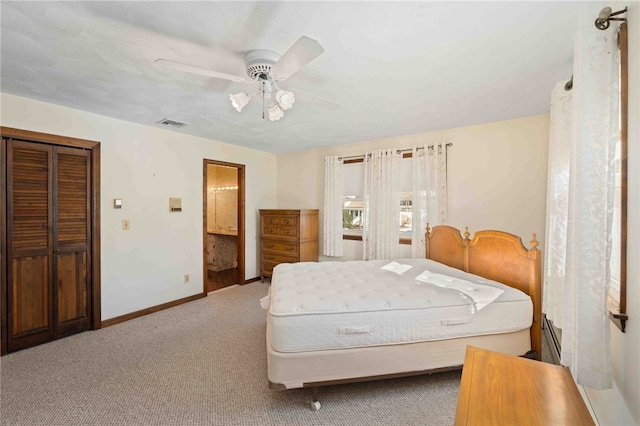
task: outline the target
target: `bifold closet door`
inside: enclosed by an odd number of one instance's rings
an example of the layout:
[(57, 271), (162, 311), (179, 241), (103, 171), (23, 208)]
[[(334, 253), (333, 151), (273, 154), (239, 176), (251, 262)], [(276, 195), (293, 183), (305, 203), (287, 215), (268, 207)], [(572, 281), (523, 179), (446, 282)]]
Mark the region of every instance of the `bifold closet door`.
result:
[(82, 149), (62, 147), (21, 141), (9, 140), (7, 146), (7, 304), (8, 350), (13, 351), (36, 345), (70, 334), (89, 329), (90, 307), (89, 301), (90, 253), (90, 180), (88, 151)]
[(89, 150), (63, 147), (54, 147), (54, 215), (53, 239), (54, 267), (54, 337), (56, 338), (90, 329), (90, 287), (89, 283), (90, 267), (90, 178)]

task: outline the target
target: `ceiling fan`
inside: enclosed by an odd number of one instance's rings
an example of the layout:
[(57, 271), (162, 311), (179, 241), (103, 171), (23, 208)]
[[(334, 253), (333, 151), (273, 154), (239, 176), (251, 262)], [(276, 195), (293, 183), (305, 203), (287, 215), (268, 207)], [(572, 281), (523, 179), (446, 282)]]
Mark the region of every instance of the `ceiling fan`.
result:
[[(165, 59), (157, 59), (154, 63), (163, 68), (170, 69), (243, 83), (258, 83), (258, 91), (251, 93), (241, 92), (228, 95), (234, 108), (239, 112), (245, 107), (254, 96), (263, 97), (263, 119), (265, 115), (265, 107), (270, 121), (278, 121), (284, 116), (284, 112), (292, 107), (296, 99), (294, 91), (281, 88), (278, 83), (290, 77), (324, 52), (323, 48), (317, 41), (303, 35), (289, 49), (283, 56), (268, 50), (252, 50), (247, 53), (244, 58), (247, 76), (245, 77), (202, 68)], [(311, 96), (328, 108), (339, 108), (339, 104), (298, 90), (294, 90), (304, 96)]]

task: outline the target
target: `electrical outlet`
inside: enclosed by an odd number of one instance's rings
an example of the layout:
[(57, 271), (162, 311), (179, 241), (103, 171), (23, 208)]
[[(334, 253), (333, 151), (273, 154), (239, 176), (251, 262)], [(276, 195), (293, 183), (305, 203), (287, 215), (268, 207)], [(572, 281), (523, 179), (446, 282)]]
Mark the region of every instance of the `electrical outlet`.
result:
[(184, 283), (188, 283), (190, 279), (190, 278), (189, 274), (184, 274)]
[(123, 220), (122, 221), (122, 230), (128, 230), (130, 229), (130, 225), (129, 220), (125, 219)]

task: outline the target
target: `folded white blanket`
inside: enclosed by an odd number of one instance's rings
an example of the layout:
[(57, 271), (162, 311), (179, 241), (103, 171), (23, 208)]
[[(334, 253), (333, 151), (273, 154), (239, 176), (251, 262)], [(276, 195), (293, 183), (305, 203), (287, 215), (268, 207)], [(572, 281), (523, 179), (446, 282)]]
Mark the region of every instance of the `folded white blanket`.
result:
[(435, 285), (441, 287), (456, 290), (472, 298), (478, 311), (483, 308), (493, 301), (504, 292), (504, 290), (487, 285), (476, 284), (468, 281), (440, 274), (433, 274), (426, 270), (416, 277), (418, 281)]
[(394, 261), (391, 262), (381, 267), (381, 269), (396, 273), (400, 275), (412, 268), (412, 266), (410, 265), (404, 264), (400, 264)]

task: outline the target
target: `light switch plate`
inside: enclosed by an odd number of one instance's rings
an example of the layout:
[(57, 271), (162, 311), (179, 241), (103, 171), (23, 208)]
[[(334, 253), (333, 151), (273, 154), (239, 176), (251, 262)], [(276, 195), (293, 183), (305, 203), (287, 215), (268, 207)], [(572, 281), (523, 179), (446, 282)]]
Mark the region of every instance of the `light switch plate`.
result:
[(172, 212), (181, 212), (182, 210), (182, 202), (181, 198), (176, 198), (172, 197), (170, 198), (169, 199), (169, 211)]
[(130, 228), (130, 224), (128, 219), (124, 219), (123, 221), (122, 219), (122, 229), (125, 230), (129, 230)]

